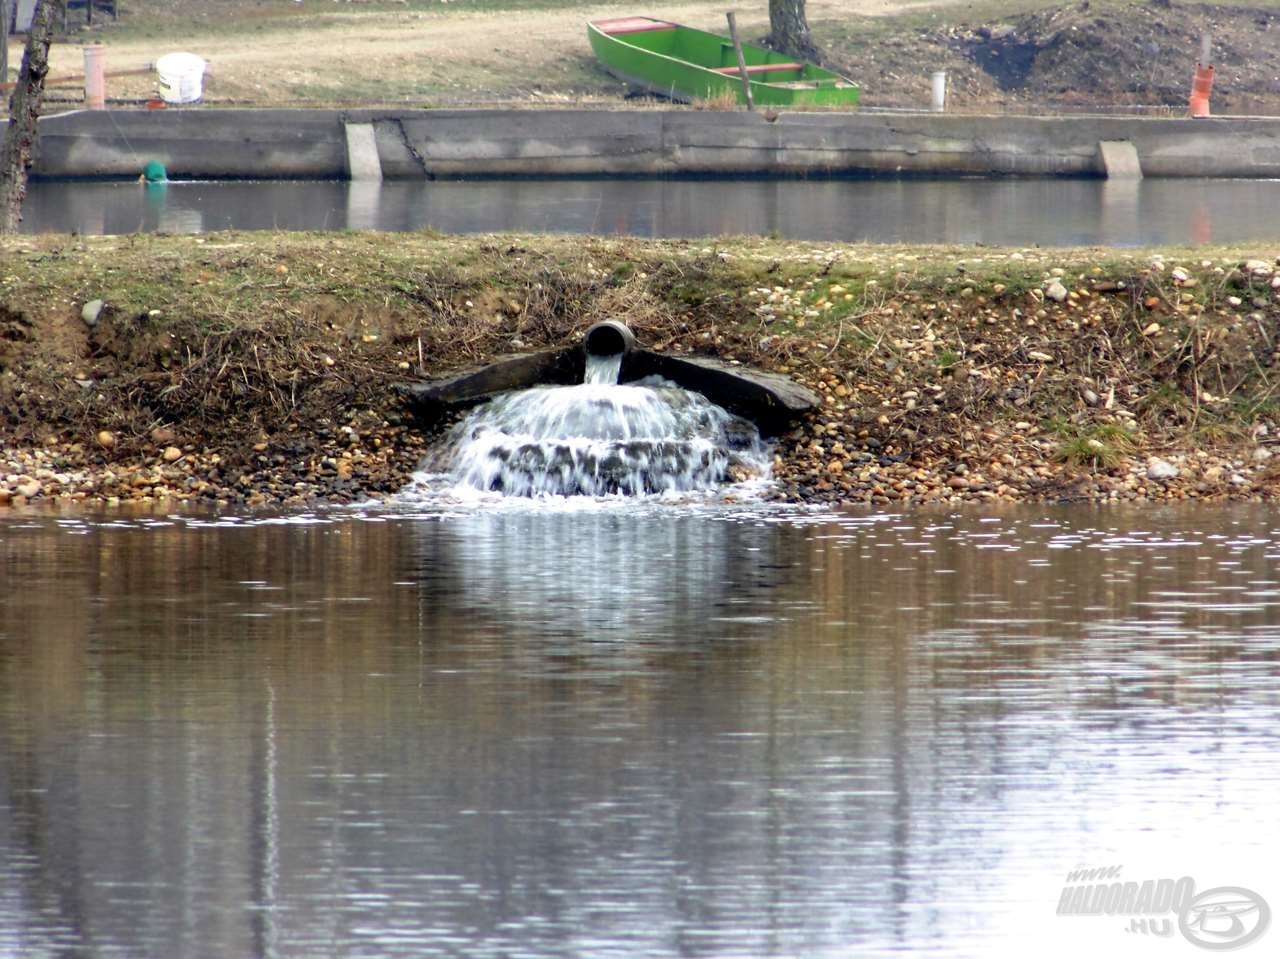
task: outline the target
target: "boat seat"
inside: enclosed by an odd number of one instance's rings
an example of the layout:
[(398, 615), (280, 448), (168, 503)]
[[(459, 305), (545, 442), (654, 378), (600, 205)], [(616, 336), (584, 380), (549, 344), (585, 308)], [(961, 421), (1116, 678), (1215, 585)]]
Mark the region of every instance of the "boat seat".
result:
[[(800, 71), (804, 69), (804, 64), (796, 62), (784, 62), (782, 63), (774, 63), (750, 65), (746, 67), (747, 74), (753, 74), (780, 71)], [(718, 68), (713, 68), (715, 72), (728, 75), (739, 74), (739, 67), (735, 65)]]
[(593, 25), (607, 35), (615, 35), (649, 31), (674, 30), (677, 25), (642, 17), (625, 17), (593, 21)]

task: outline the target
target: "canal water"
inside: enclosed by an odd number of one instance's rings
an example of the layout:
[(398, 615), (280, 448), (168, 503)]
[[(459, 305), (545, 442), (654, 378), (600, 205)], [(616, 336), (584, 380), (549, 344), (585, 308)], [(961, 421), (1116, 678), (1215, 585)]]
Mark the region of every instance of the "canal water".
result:
[(1055, 915), (1069, 870), (1120, 867), (1123, 881), (1193, 878), (1197, 889), (1243, 887), (1280, 907), (1280, 515), (1268, 508), (1010, 509), (991, 512), (812, 512), (739, 503), (406, 503), (282, 516), (96, 515), (11, 511), (0, 517), (0, 957), (1043, 956), (1204, 954), (1173, 927), (1171, 940), (1132, 930), (1128, 917)]
[(110, 234), (146, 232), (192, 233), (221, 230), (436, 230), (450, 234), (505, 231), (665, 237), (767, 235), (804, 240), (975, 244), (1026, 246), (1104, 245), (1108, 246), (1191, 245), (1270, 241), (1280, 238), (1275, 212), (1280, 206), (1280, 180), (1151, 180), (1131, 182), (1090, 179), (880, 179), (793, 180), (596, 179), (346, 182), (217, 181), (146, 185), (134, 182), (34, 182), (24, 210), (23, 231)]

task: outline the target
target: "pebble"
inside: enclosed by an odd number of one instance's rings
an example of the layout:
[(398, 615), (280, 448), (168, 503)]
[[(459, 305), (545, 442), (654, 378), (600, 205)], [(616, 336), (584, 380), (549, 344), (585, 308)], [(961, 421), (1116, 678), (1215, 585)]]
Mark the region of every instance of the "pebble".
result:
[(1146, 472), (1147, 478), (1154, 480), (1164, 480), (1176, 478), (1179, 474), (1178, 467), (1162, 458), (1154, 456), (1148, 459)]
[(1044, 293), (1047, 298), (1060, 303), (1066, 300), (1068, 296), (1068, 290), (1062, 283), (1055, 280), (1046, 286)]
[(102, 299), (93, 299), (84, 304), (81, 313), (82, 320), (91, 328), (96, 326), (99, 322), (100, 316), (105, 304)]

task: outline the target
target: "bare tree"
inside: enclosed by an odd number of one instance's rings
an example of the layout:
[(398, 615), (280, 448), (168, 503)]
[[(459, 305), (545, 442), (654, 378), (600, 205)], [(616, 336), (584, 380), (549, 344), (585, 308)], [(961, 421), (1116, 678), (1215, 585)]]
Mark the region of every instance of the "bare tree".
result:
[(822, 54), (812, 41), (805, 13), (805, 0), (769, 0), (770, 24), (770, 34), (765, 40), (772, 49), (800, 59), (818, 62), (822, 60)]
[(38, 138), (37, 125), (45, 80), (48, 70), (48, 57), (55, 25), (62, 22), (65, 15), (66, 0), (39, 0), (27, 38), (20, 71), (10, 104), (9, 121), (0, 155), (0, 233), (13, 233), (17, 231), (21, 218), (21, 208), (27, 192), (28, 170), (32, 163)]

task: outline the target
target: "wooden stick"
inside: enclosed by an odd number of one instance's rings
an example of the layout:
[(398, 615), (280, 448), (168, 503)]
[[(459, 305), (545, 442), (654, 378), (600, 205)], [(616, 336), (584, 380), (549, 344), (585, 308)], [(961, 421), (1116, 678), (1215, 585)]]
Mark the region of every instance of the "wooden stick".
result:
[(754, 111), (753, 97), (750, 85), (750, 81), (741, 44), (736, 27), (736, 17), (734, 11), (728, 11), (726, 15), (728, 22), (731, 38), (738, 64), (742, 84), (748, 111)]
[[(82, 83), (86, 77), (82, 74), (46, 78), (45, 85), (65, 85)], [(136, 69), (112, 71), (105, 75), (108, 77), (139, 76), (155, 72), (152, 67)], [(10, 90), (17, 86), (16, 82), (0, 83), (0, 91)]]

